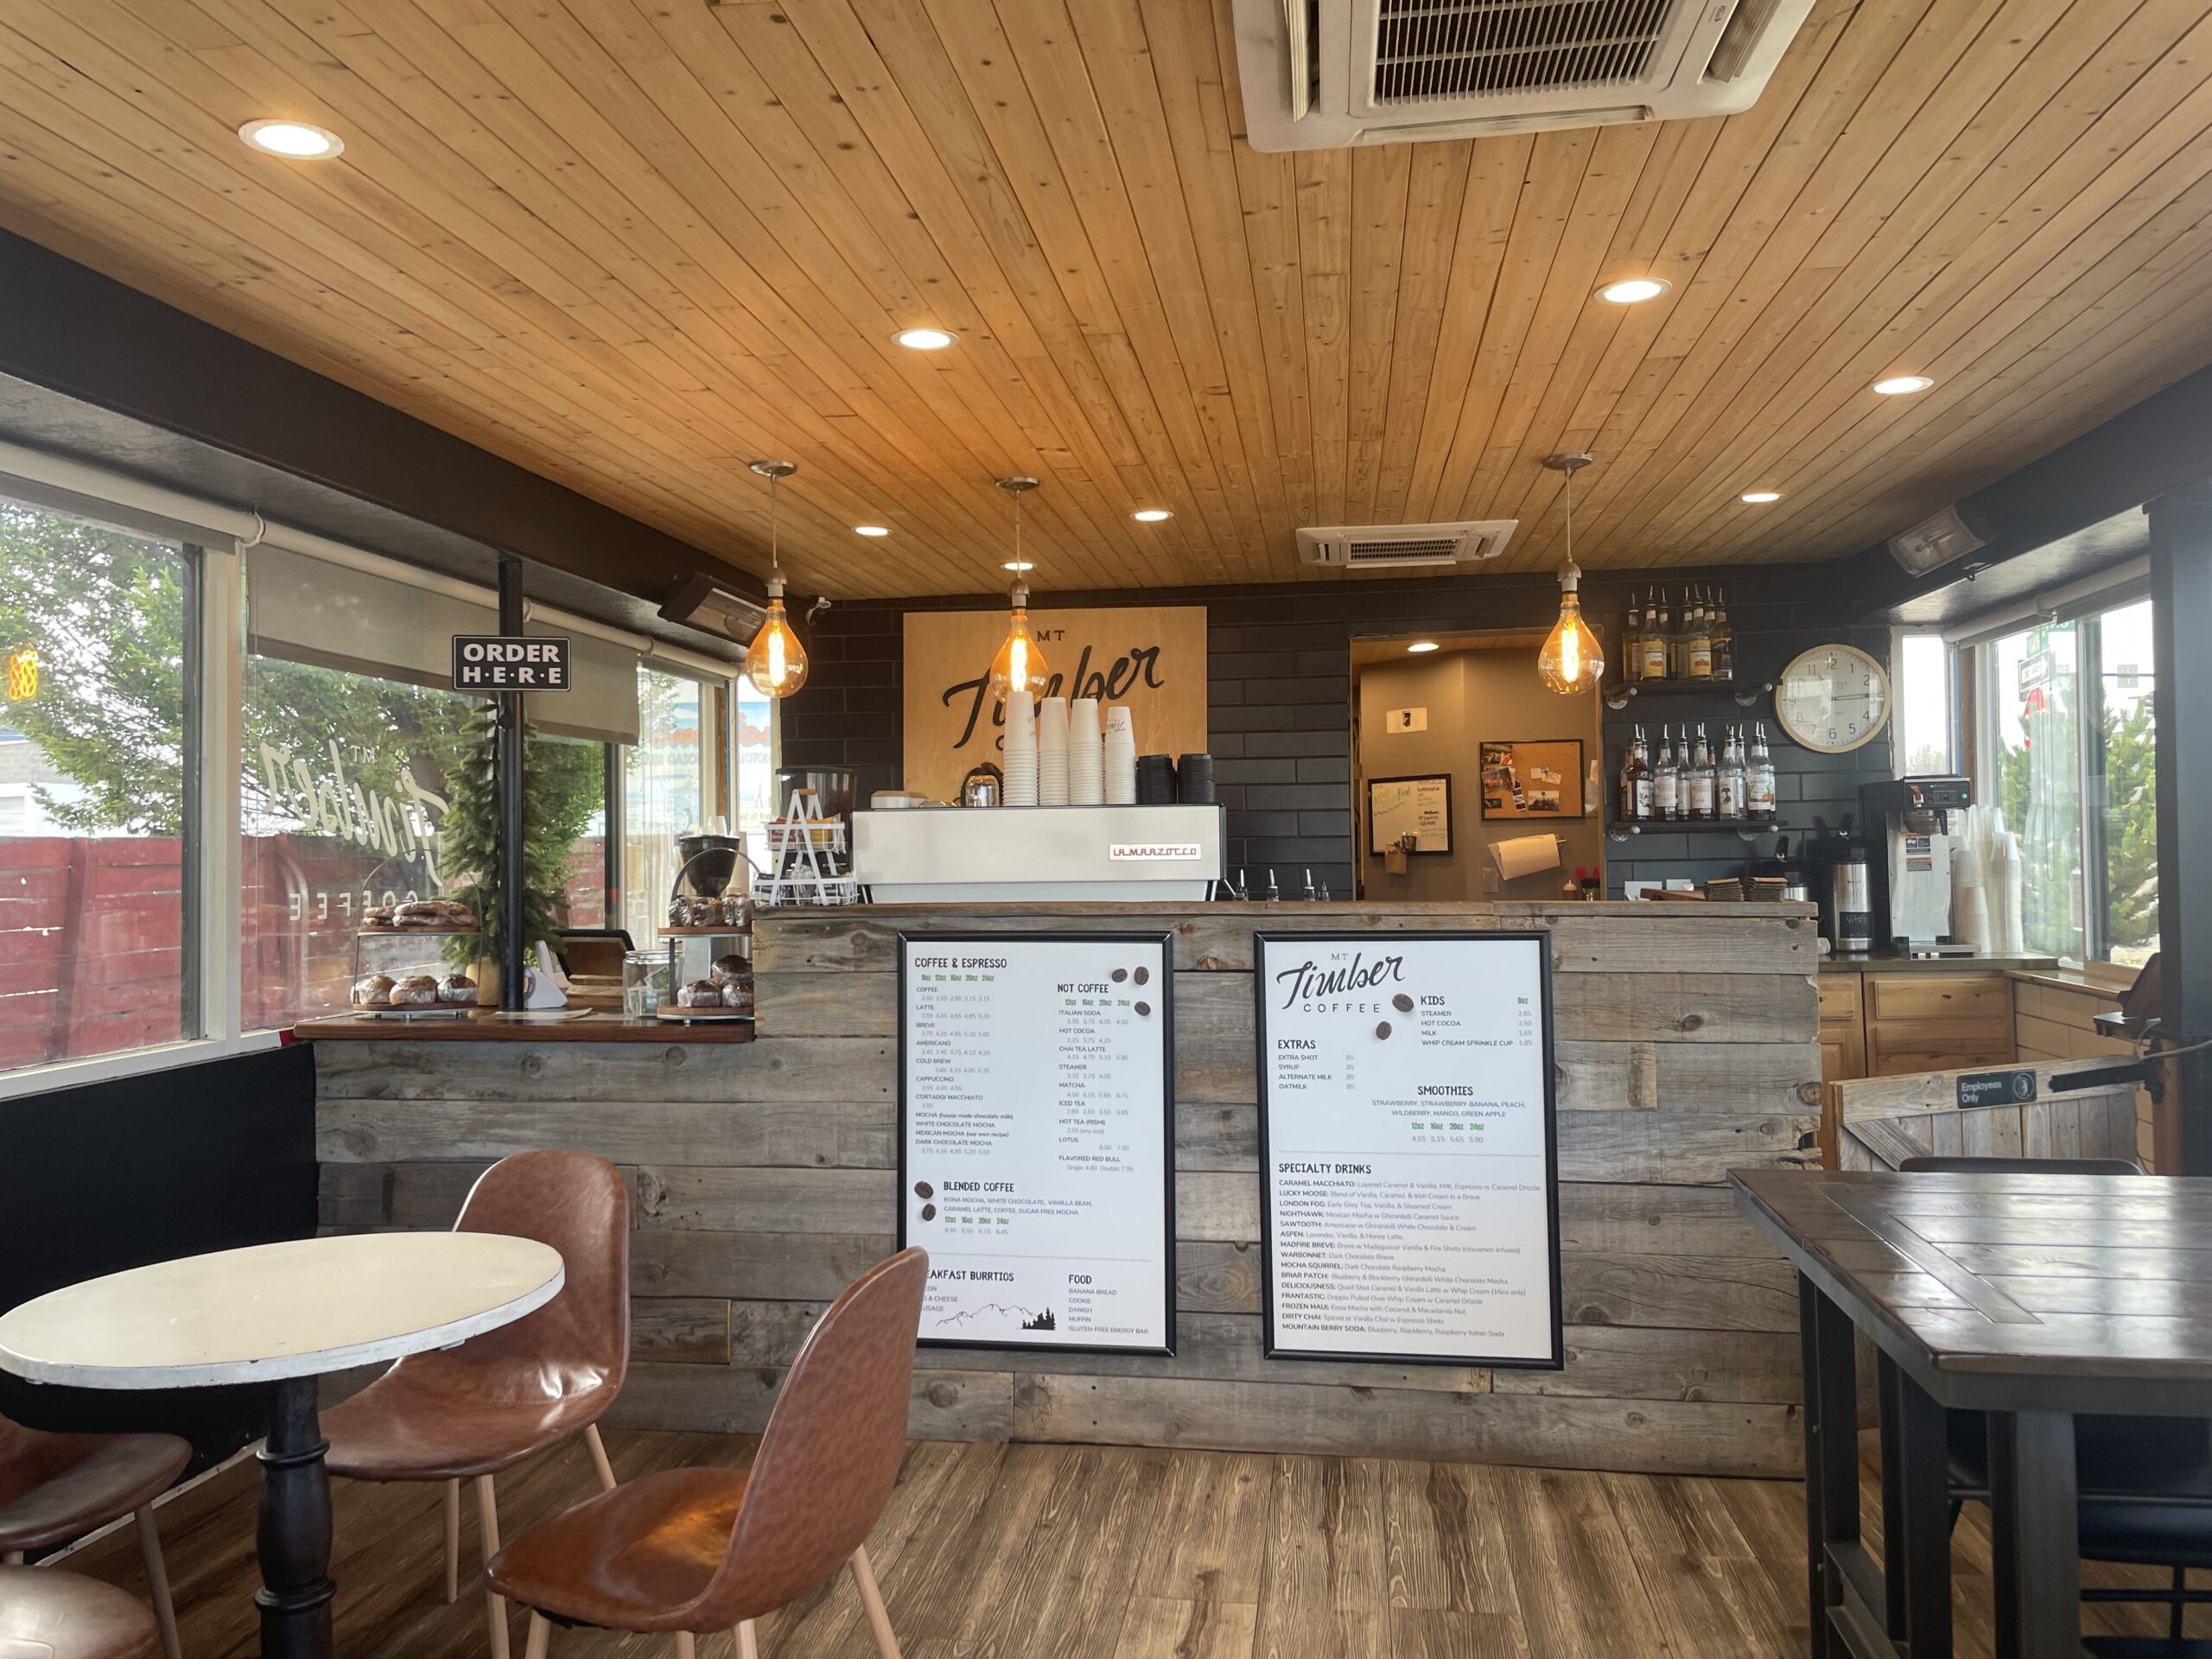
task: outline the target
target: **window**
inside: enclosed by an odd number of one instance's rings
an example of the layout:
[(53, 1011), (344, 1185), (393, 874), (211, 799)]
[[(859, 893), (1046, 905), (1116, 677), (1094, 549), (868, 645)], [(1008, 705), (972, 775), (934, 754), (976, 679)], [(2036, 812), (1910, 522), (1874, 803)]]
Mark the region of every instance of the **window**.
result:
[(667, 901), (677, 876), (675, 836), (721, 815), (715, 803), (716, 745), (704, 740), (713, 692), (698, 681), (640, 666), (638, 671), (639, 734), (638, 743), (624, 751), (622, 813), (624, 923), (634, 940), (650, 940), (665, 922)]
[(2158, 923), (2151, 607), (2143, 601), (2004, 635), (1979, 648), (1984, 741), (1983, 795), (2004, 810), (2006, 827), (2019, 836), (2023, 860), (2024, 931), (2029, 948), (2075, 960), (2139, 965), (2158, 948)]
[(196, 671), (194, 556), (188, 550), (12, 501), (0, 500), (0, 652), (11, 666), (0, 709), (0, 1071), (111, 1053), (199, 1034), (187, 849), (199, 759), (188, 715)]
[(1897, 708), (1894, 743), (1900, 776), (1947, 775), (1957, 770), (1954, 743), (1953, 671), (1951, 650), (1941, 633), (1899, 632), (1892, 652)]

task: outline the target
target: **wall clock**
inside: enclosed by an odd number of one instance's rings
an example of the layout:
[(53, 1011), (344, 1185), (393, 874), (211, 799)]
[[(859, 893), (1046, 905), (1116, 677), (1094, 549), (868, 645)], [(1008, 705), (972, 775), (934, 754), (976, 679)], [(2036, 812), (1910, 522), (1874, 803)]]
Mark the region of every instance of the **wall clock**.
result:
[(1785, 734), (1804, 747), (1827, 753), (1845, 753), (1866, 745), (1882, 730), (1891, 714), (1891, 691), (1887, 672), (1871, 655), (1853, 646), (1838, 644), (1815, 647), (1798, 655), (1783, 672), (1776, 692), (1777, 720)]

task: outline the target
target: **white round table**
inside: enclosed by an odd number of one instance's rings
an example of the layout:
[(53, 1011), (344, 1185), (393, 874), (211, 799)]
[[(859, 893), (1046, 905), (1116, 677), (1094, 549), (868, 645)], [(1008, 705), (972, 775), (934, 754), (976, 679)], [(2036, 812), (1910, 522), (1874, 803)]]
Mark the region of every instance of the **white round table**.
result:
[(482, 1232), (362, 1234), (270, 1244), (158, 1263), (55, 1290), (0, 1315), (0, 1368), (35, 1382), (110, 1389), (143, 1389), (271, 1382), (277, 1385), (275, 1414), (264, 1448), (257, 1538), (264, 1586), (258, 1592), (264, 1659), (326, 1659), (331, 1650), (331, 1497), (315, 1408), (319, 1376), (455, 1344), (518, 1319), (553, 1299), (565, 1281), (560, 1253), (538, 1241)]

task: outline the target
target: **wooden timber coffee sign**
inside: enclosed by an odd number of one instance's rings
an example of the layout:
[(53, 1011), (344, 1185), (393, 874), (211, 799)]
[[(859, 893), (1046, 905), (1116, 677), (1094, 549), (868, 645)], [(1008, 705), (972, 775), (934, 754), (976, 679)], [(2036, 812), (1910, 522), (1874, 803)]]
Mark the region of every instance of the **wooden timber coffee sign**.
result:
[[(1097, 697), (1103, 703), (1131, 709), (1138, 751), (1179, 755), (1207, 749), (1206, 609), (1195, 606), (1032, 611), (1031, 617), (1050, 671), (1049, 695)], [(938, 799), (954, 798), (963, 779), (979, 763), (1000, 764), (1004, 709), (988, 690), (988, 667), (1007, 632), (1007, 611), (1002, 607), (986, 611), (906, 613), (904, 639), (904, 785)]]

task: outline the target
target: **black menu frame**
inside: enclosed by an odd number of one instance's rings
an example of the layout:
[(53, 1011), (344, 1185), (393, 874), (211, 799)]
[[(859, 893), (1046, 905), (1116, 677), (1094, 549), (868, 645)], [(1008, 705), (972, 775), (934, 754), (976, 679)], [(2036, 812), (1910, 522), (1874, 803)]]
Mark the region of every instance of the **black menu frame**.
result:
[(901, 932), (898, 934), (898, 995), (897, 1243), (901, 1249), (907, 1248), (908, 1096), (905, 1052), (908, 1002), (908, 961), (912, 947), (984, 946), (1014, 950), (1025, 944), (1122, 944), (1159, 950), (1158, 994), (1161, 1039), (1161, 1178), (1163, 1201), (1163, 1307), (1166, 1323), (1165, 1345), (1076, 1344), (1005, 1341), (982, 1343), (944, 1338), (917, 1337), (918, 1347), (1174, 1357), (1177, 1325), (1177, 1222), (1175, 1203), (1176, 1124), (1174, 1036), (1175, 935), (1171, 931), (1073, 931)]
[[(1253, 963), (1261, 1214), (1264, 1255), (1262, 1305), (1265, 1357), (1271, 1359), (1558, 1370), (1565, 1367), (1557, 1137), (1557, 1085), (1551, 936), (1547, 931), (1452, 931), (1255, 932)], [(1552, 1352), (1548, 1358), (1405, 1353), (1377, 1349), (1357, 1351), (1286, 1348), (1277, 1342), (1274, 1316), (1276, 1269), (1272, 1211), (1273, 1179), (1271, 1135), (1268, 945), (1384, 947), (1398, 942), (1454, 944), (1533, 943), (1537, 948), (1543, 1089), (1545, 1179)]]

